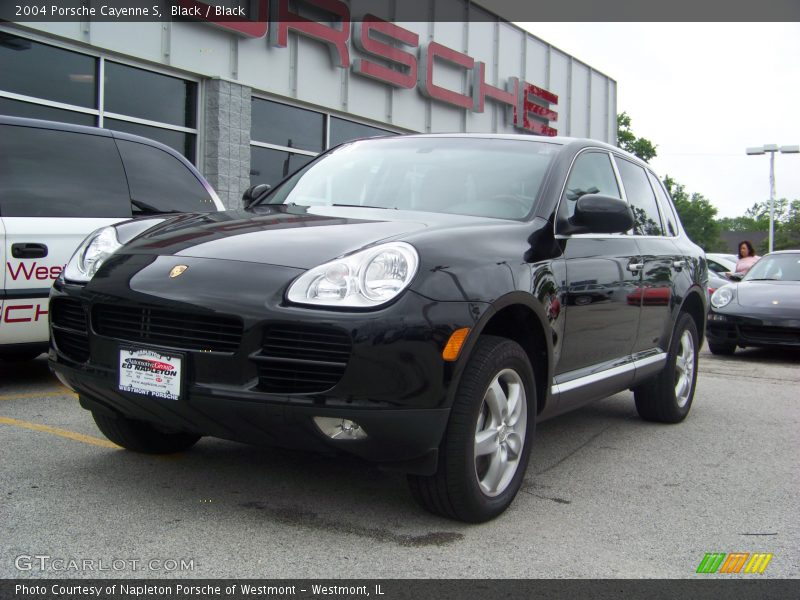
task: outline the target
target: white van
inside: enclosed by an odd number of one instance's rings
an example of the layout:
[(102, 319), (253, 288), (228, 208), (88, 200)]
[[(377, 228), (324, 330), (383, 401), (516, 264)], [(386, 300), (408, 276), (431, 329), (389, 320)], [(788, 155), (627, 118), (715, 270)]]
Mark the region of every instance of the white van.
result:
[(225, 209), (212, 188), (191, 163), (173, 149), (152, 140), (116, 131), (0, 115), (0, 263), (3, 267), (0, 279), (0, 359), (21, 360), (33, 358), (48, 349), (48, 298), (51, 286), (80, 242), (95, 229), (125, 219), (177, 212), (210, 212)]

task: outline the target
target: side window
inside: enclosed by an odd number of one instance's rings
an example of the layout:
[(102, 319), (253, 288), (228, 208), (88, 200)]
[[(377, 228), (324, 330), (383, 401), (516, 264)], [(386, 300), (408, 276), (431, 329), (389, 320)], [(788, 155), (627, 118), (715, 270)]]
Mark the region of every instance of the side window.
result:
[(628, 201), (634, 214), (634, 234), (639, 235), (663, 235), (661, 220), (655, 195), (648, 179), (645, 169), (631, 162), (617, 157), (616, 161)]
[(0, 125), (0, 215), (7, 217), (131, 217), (130, 201), (122, 163), (112, 138), (72, 132), (7, 125)]
[(604, 152), (584, 152), (578, 156), (569, 175), (559, 211), (559, 219), (566, 220), (573, 216), (577, 200), (583, 195), (595, 193), (621, 198), (620, 192), (608, 154)]
[(707, 263), (708, 269), (715, 273), (722, 274), (727, 272), (731, 270), (718, 263), (707, 258)]
[(184, 212), (210, 212), (217, 209), (207, 189), (186, 165), (170, 154), (156, 147), (124, 140), (116, 140), (124, 162), (132, 199), (140, 201), (158, 210)]
[(662, 184), (652, 173), (648, 172), (648, 176), (660, 203), (665, 222), (665, 226), (667, 235), (674, 237), (680, 233), (677, 225), (677, 219), (671, 201)]

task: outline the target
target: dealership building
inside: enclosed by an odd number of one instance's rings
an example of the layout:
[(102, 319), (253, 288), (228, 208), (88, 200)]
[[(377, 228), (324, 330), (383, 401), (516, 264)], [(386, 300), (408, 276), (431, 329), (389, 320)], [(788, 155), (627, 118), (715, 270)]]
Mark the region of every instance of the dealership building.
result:
[[(0, 114), (40, 118), (104, 127), (153, 138), (178, 150), (198, 167), (228, 207), (240, 207), (242, 192), (252, 184), (273, 183), (330, 147), (358, 137), (411, 132), (488, 132), (589, 137), (614, 143), (616, 134), (616, 81), (470, 0), (430, 0), (429, 21), (420, 20), (420, 6), (391, 0), (368, 3), (373, 14), (380, 6), (382, 15), (361, 13), (342, 0), (234, 0), (222, 1), (176, 0), (194, 19), (120, 19), (98, 14), (63, 20), (24, 19), (0, 24)], [(215, 21), (215, 5), (247, 8), (249, 20)], [(464, 20), (437, 19), (445, 4)]]

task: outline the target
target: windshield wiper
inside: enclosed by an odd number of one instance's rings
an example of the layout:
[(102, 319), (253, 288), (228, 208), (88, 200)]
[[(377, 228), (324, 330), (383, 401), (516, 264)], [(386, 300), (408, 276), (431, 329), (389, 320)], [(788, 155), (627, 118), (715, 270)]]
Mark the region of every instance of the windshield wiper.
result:
[(386, 209), (399, 210), (395, 207), (377, 206), (366, 205), (335, 203), (330, 205), (333, 206), (346, 207), (369, 208)]
[(178, 213), (183, 211), (175, 209), (160, 209), (147, 203), (140, 200), (132, 199), (130, 201), (132, 206), (138, 209), (137, 213), (142, 214), (165, 214)]

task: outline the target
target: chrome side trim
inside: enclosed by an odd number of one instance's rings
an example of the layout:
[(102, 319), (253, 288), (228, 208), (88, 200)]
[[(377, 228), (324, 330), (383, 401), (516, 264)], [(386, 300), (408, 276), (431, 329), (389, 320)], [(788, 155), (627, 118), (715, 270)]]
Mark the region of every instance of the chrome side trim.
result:
[(649, 365), (666, 362), (667, 357), (666, 353), (661, 352), (656, 354), (599, 372), (562, 383), (553, 383), (551, 389), (551, 394), (554, 396), (580, 388), (588, 386), (596, 383)]
[(661, 363), (665, 363), (667, 358), (667, 353), (662, 352), (633, 361), (637, 368), (639, 368), (647, 366), (661, 362)]

